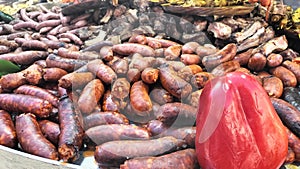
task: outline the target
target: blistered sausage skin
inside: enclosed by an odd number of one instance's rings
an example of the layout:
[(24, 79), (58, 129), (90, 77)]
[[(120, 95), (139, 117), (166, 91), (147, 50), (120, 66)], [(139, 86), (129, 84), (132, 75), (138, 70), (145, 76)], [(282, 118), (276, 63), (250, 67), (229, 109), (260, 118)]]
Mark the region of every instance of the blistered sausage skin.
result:
[(48, 120), (42, 120), (38, 122), (42, 132), (45, 137), (55, 145), (59, 144), (58, 143), (58, 140), (60, 132), (59, 124), (53, 122)]
[(43, 136), (42, 132), (34, 115), (30, 113), (26, 113), (28, 114), (22, 114), (16, 117), (16, 131), (19, 143), (24, 151), (35, 155), (47, 158), (54, 160), (58, 160), (58, 154), (55, 146)]

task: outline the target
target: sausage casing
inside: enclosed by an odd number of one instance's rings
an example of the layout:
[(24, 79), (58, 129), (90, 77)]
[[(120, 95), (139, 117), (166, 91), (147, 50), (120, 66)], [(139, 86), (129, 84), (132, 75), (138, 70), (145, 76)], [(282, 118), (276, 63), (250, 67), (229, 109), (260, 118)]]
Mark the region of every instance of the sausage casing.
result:
[(15, 127), (11, 117), (9, 113), (3, 110), (0, 110), (0, 145), (3, 145), (8, 147), (15, 148), (17, 144), (17, 137)]

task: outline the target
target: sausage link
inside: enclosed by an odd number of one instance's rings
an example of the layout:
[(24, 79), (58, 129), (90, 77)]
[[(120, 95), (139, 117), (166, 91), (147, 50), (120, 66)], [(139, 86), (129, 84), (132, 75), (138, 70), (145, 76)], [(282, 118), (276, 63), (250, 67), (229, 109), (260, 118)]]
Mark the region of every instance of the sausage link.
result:
[(90, 128), (89, 129), (85, 131), (85, 133), (96, 145), (100, 145), (106, 142), (117, 140), (138, 140), (149, 139), (150, 135), (148, 131), (144, 128), (133, 125), (115, 124), (109, 124), (107, 125), (101, 125)]
[(187, 82), (178, 76), (176, 75), (175, 71), (168, 67), (161, 67), (159, 71), (159, 76), (162, 86), (169, 92), (174, 96), (178, 98), (184, 98), (188, 96), (192, 91), (192, 86)]
[(289, 148), (293, 149), (292, 150), (295, 154), (295, 160), (298, 161), (300, 160), (300, 139), (287, 128), (286, 129), (288, 136), (288, 144)]
[(129, 96), (130, 90), (130, 82), (125, 78), (118, 78), (113, 84), (111, 89), (111, 93), (113, 97), (119, 99), (123, 99)]
[(149, 47), (149, 46), (136, 43), (122, 43), (124, 44), (119, 44), (113, 45), (112, 50), (117, 53), (123, 55), (130, 55), (136, 53), (138, 53), (145, 57), (155, 56), (155, 52), (153, 48)]
[(198, 73), (197, 73), (192, 77), (190, 83), (191, 81), (191, 83), (194, 87), (199, 89), (203, 88), (208, 81), (214, 78), (214, 75), (208, 72), (200, 72)]
[(183, 103), (178, 102), (175, 102), (171, 103), (167, 103), (161, 106), (160, 107), (154, 114), (156, 118), (157, 119), (167, 124), (171, 124), (174, 126), (190, 126), (194, 125), (196, 116), (197, 114), (197, 108), (194, 107)]
[(165, 49), (164, 54), (166, 60), (175, 60), (180, 57), (182, 45), (172, 45)]
[(142, 81), (148, 84), (152, 84), (156, 82), (158, 80), (159, 74), (159, 70), (155, 68), (149, 68), (151, 67), (144, 69), (142, 72), (141, 77)]
[(37, 121), (36, 120), (35, 116), (32, 114), (28, 113), (26, 114), (22, 114), (16, 117), (16, 131), (19, 143), (24, 151), (35, 155), (47, 158), (54, 160), (58, 160), (58, 154), (55, 146), (43, 136), (42, 132)]
[(182, 53), (185, 54), (192, 54), (196, 53), (197, 48), (201, 45), (197, 42), (188, 42), (186, 43), (182, 46)]
[(236, 54), (237, 50), (237, 48), (236, 44), (232, 43), (230, 43), (220, 50), (214, 54), (203, 57), (202, 62), (206, 69), (210, 70), (217, 66), (218, 65), (228, 61), (232, 60)]
[(101, 125), (110, 124), (129, 124), (129, 119), (128, 121), (127, 117), (122, 114), (116, 112), (106, 111), (102, 112), (98, 111), (94, 111), (94, 112), (87, 116), (86, 116), (83, 118), (84, 128), (86, 130), (93, 127)]
[(78, 107), (81, 111), (82, 113), (86, 114), (90, 114), (95, 108), (101, 97), (103, 96), (104, 92), (104, 86), (100, 80), (99, 79), (95, 79), (91, 81), (84, 87), (84, 88), (78, 100)]
[(161, 105), (164, 105), (162, 104), (173, 102), (174, 98), (173, 95), (168, 92), (168, 91), (161, 87), (157, 87), (153, 89), (152, 89), (149, 95), (152, 101), (153, 101)]
[(130, 90), (130, 102), (132, 107), (137, 111), (139, 115), (143, 116), (144, 114), (147, 115), (152, 109), (152, 103), (150, 97), (148, 93), (148, 85), (147, 85), (141, 81), (138, 81), (133, 84)]
[(0, 94), (0, 108), (9, 112), (27, 113), (28, 112), (32, 113), (39, 117), (44, 118), (49, 117), (49, 116), (52, 111), (52, 105), (47, 101), (34, 96), (19, 94)]
[(300, 111), (300, 90), (298, 88), (292, 87), (285, 87), (283, 91), (283, 96), (282, 98), (286, 101), (292, 105)]
[(271, 98), (271, 101), (277, 113), (282, 121), (293, 133), (299, 137), (300, 137), (300, 111), (298, 110), (293, 106), (289, 103), (281, 99), (275, 98)]
[(17, 144), (17, 139), (16, 130), (10, 114), (7, 112), (3, 110), (0, 110), (0, 145), (3, 145), (8, 147), (15, 148)]
[(103, 62), (101, 60), (97, 59), (88, 63), (87, 66), (88, 70), (94, 74), (105, 83), (107, 84), (111, 84), (117, 79), (117, 75), (112, 68), (107, 65), (103, 64)]
[(69, 73), (63, 69), (59, 68), (55, 68), (55, 67), (53, 68), (44, 68), (43, 71), (43, 79), (46, 81), (56, 82), (62, 77), (67, 74)]
[(47, 66), (48, 68), (55, 67), (63, 69), (67, 71), (67, 72), (71, 72), (78, 68), (83, 66), (87, 64), (87, 61), (85, 60), (81, 60), (66, 58), (61, 57), (54, 54), (49, 54), (46, 60)]
[(214, 68), (211, 72), (212, 75), (217, 76), (222, 76), (226, 74), (227, 73), (232, 72), (240, 68), (240, 64), (236, 61), (229, 61), (227, 62), (226, 62), (222, 64), (221, 64)]
[(282, 63), (283, 59), (282, 55), (274, 53), (272, 53), (268, 56), (267, 57), (267, 65), (270, 67), (274, 67), (278, 66)]
[(124, 161), (126, 162), (120, 166), (120, 169), (134, 169), (138, 168), (149, 169), (154, 169), (152, 168), (159, 169), (171, 168), (182, 169), (194, 169), (199, 168), (199, 166), (196, 155), (195, 149), (184, 149), (186, 150), (181, 150), (168, 154), (156, 157), (138, 157)]
[(283, 92), (283, 85), (282, 81), (278, 78), (274, 76), (269, 76), (271, 77), (264, 77), (262, 80), (263, 86), (266, 91), (270, 97), (274, 97), (277, 98), (281, 97), (281, 96)]
[(72, 88), (74, 89), (83, 87), (92, 80), (94, 79), (94, 77), (92, 73), (88, 72), (76, 73), (78, 72), (73, 72), (68, 74), (67, 74), (60, 78), (58, 82), (58, 86), (61, 87), (68, 89)]
[(291, 71), (286, 68), (282, 66), (278, 66), (278, 67), (270, 69), (270, 73), (282, 80), (283, 83), (285, 87), (295, 87), (297, 84), (297, 79), (295, 75)]
[(128, 159), (136, 157), (152, 156), (156, 156), (172, 152), (182, 147), (184, 143), (184, 141), (175, 138), (170, 136), (164, 137), (156, 139), (148, 140), (120, 140), (107, 142), (103, 144), (96, 146), (96, 148), (94, 156), (96, 161), (100, 165), (113, 165), (118, 166)]
[(46, 51), (48, 49), (48, 45), (45, 43), (39, 40), (25, 40), (27, 41), (23, 42), (21, 46), (24, 51), (27, 50), (42, 50)]
[(118, 105), (116, 100), (111, 93), (111, 90), (106, 90), (103, 97), (102, 107), (103, 111), (109, 111), (116, 112), (120, 112), (119, 109), (119, 105)]
[(42, 132), (45, 137), (55, 145), (59, 144), (58, 143), (60, 132), (59, 124), (53, 122), (48, 120), (42, 120), (38, 122), (39, 125)]
[(64, 162), (77, 160), (76, 159), (78, 158), (79, 149), (81, 148), (83, 140), (83, 134), (84, 136), (82, 125), (81, 127), (79, 116), (77, 112), (76, 112), (72, 101), (67, 97), (65, 97), (60, 100), (58, 108), (58, 116), (59, 120), (60, 132), (58, 146), (58, 151), (59, 155)]
[(0, 79), (0, 85), (2, 89), (2, 90), (6, 91), (10, 91), (18, 87), (27, 83), (27, 81), (25, 77), (24, 78), (24, 73), (22, 72), (16, 72), (18, 73), (14, 73), (3, 75)]
[(300, 64), (298, 64), (294, 62), (287, 60), (283, 62), (282, 65), (283, 66), (292, 72), (296, 77), (298, 83), (300, 83)]
[(17, 64), (24, 65), (29, 65), (36, 61), (41, 59), (45, 59), (47, 57), (48, 53), (44, 51), (22, 51), (24, 52), (14, 53), (8, 53), (0, 55), (0, 59), (7, 60), (13, 62)]
[(267, 61), (267, 58), (261, 53), (257, 53), (253, 54), (250, 58), (248, 62), (248, 65), (247, 66), (250, 70), (255, 71), (257, 72), (262, 70), (266, 65)]
[(45, 89), (36, 86), (28, 85), (23, 85), (14, 90), (14, 93), (19, 94), (23, 94), (28, 95), (35, 96), (42, 99), (49, 101), (53, 106), (57, 107), (58, 105), (58, 98), (50, 93)]

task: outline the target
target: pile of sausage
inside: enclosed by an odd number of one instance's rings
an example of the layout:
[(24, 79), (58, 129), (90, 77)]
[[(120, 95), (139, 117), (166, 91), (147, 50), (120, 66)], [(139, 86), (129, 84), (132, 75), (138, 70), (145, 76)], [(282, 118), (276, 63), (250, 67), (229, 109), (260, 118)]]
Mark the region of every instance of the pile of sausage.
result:
[[(227, 43), (221, 47), (211, 44), (201, 44), (195, 41), (183, 43), (171, 40), (166, 37), (158, 37), (141, 34), (134, 34), (121, 43), (106, 40), (85, 48), (84, 41), (88, 39), (82, 28), (91, 31), (96, 25), (85, 27), (88, 23), (86, 19), (91, 16), (80, 15), (69, 20), (67, 16), (61, 15), (59, 8), (45, 9), (41, 11), (29, 12), (20, 9), (20, 20), (13, 23), (0, 25), (1, 38), (0, 43), (0, 59), (8, 60), (21, 66), (21, 71), (2, 76), (0, 80), (0, 144), (6, 146), (20, 149), (25, 152), (55, 160), (61, 160), (65, 162), (74, 162), (79, 158), (80, 152), (85, 146), (94, 151), (95, 160), (101, 167), (140, 168), (199, 168), (195, 153), (195, 122), (198, 106), (198, 100), (202, 89), (208, 80), (232, 71), (242, 71), (256, 77), (269, 95), (276, 110), (286, 126), (289, 134), (289, 143), (290, 153), (286, 161), (290, 162), (300, 160), (300, 131), (297, 127), (300, 117), (300, 94), (298, 86), (300, 82), (300, 69), (299, 54), (288, 47), (288, 42), (285, 36), (270, 36), (258, 39), (261, 45), (257, 44), (255, 31), (272, 29), (263, 24), (252, 24), (260, 21), (248, 19), (247, 24), (260, 27), (254, 29), (245, 26), (243, 30), (235, 29), (236, 42)], [(217, 31), (212, 24), (207, 31), (214, 32), (216, 38), (221, 39), (221, 26)], [(247, 40), (256, 43), (245, 46)], [(225, 17), (223, 24), (228, 22)], [(222, 36), (224, 41), (229, 39)]]

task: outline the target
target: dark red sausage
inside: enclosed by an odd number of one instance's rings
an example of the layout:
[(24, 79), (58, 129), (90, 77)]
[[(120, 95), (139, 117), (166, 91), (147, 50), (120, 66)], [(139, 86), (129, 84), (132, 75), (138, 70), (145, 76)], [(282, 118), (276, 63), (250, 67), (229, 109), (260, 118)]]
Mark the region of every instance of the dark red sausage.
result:
[(15, 148), (17, 144), (17, 137), (15, 127), (11, 117), (9, 113), (3, 110), (0, 110), (0, 145), (3, 145), (8, 147)]
[(199, 166), (197, 160), (195, 149), (184, 149), (186, 150), (181, 150), (168, 154), (156, 157), (139, 157), (125, 161), (125, 163), (120, 166), (120, 169), (135, 169), (139, 168), (148, 169), (164, 169), (168, 168), (185, 169), (195, 169), (199, 168)]
[(75, 110), (73, 103), (68, 97), (66, 97), (61, 99), (59, 103), (58, 110), (59, 123), (61, 132), (59, 136), (58, 150), (60, 158), (64, 161), (66, 162), (72, 160), (74, 160), (78, 158), (78, 152), (82, 145), (83, 135), (83, 129), (80, 123), (79, 115), (78, 114)]
[(52, 111), (53, 107), (49, 102), (49, 101), (44, 100), (34, 96), (19, 94), (0, 94), (0, 108), (9, 112), (17, 112), (22, 113), (22, 112), (26, 113), (29, 112), (34, 114), (39, 117), (44, 118), (48, 117)]
[(55, 146), (43, 136), (41, 129), (40, 129), (35, 117), (33, 114), (27, 113), (29, 114), (22, 114), (16, 117), (16, 131), (19, 143), (24, 151), (35, 155), (55, 160), (58, 160), (58, 154)]

